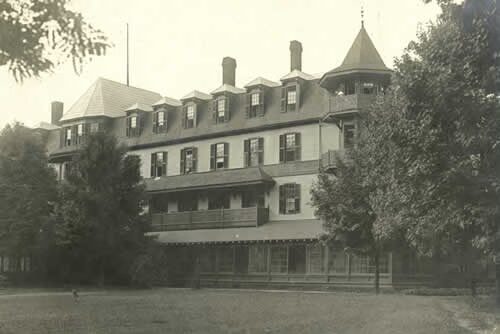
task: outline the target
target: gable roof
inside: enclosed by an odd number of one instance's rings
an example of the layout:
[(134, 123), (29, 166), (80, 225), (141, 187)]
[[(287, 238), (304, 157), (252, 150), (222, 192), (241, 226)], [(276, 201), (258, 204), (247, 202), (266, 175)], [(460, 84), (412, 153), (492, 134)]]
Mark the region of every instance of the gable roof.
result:
[(212, 95), (225, 92), (229, 92), (235, 94), (239, 94), (247, 92), (243, 89), (227, 84), (223, 84), (213, 91), (211, 93)]
[(246, 88), (252, 87), (260, 85), (271, 87), (275, 87), (280, 86), (280, 83), (274, 82), (265, 78), (261, 77), (257, 77), (257, 78), (253, 80), (244, 86)]
[(181, 102), (183, 100), (195, 99), (204, 100), (211, 100), (212, 98), (212, 96), (202, 92), (195, 90), (192, 91), (181, 98)]
[(130, 106), (125, 110), (126, 112), (135, 111), (139, 111), (152, 112), (153, 110), (152, 106), (148, 104), (140, 103), (134, 103), (134, 104)]
[(160, 94), (150, 91), (130, 86), (107, 79), (102, 78), (98, 78), (94, 83), (71, 107), (67, 112), (63, 114), (61, 121), (66, 121), (80, 118), (102, 116), (114, 118), (125, 116), (125, 109), (135, 103), (141, 103), (150, 105), (161, 98)]
[(309, 74), (303, 72), (299, 70), (295, 69), (286, 75), (281, 78), (280, 80), (283, 81), (291, 79), (300, 78), (306, 80), (311, 80), (315, 79), (315, 77)]
[(171, 106), (177, 107), (182, 105), (182, 104), (179, 100), (172, 98), (164, 96), (159, 101), (155, 102), (152, 106), (170, 105)]

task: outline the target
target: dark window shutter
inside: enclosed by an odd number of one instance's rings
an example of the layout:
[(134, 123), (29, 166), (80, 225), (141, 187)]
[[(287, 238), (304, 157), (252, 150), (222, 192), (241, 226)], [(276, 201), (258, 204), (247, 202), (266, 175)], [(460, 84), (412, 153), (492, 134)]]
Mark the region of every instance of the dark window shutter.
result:
[(250, 118), (251, 100), (251, 92), (248, 92), (245, 97), (245, 114), (246, 118)]
[(209, 109), (208, 113), (209, 115), (212, 114), (212, 116), (214, 124), (218, 123), (217, 122), (217, 99), (215, 99), (211, 101), (211, 104), (209, 101), (208, 106)]
[(264, 138), (260, 137), (261, 138), (258, 138), (259, 156), (259, 164), (263, 164), (264, 162)]
[(197, 127), (197, 118), (198, 114), (197, 109), (197, 104), (194, 104), (194, 110), (193, 125), (194, 128)]
[(138, 127), (138, 131), (137, 136), (139, 136), (141, 134), (145, 124), (145, 115), (143, 114), (138, 114), (137, 117)]
[(180, 154), (180, 172), (181, 174), (185, 174), (185, 149), (181, 149)]
[(87, 137), (90, 133), (90, 129), (91, 125), (90, 123), (86, 123), (85, 125), (84, 123), (84, 136)]
[(285, 162), (285, 144), (286, 136), (284, 135), (280, 135), (279, 138), (279, 161), (281, 162)]
[(156, 153), (152, 153), (151, 156), (151, 178), (157, 177), (156, 176)]
[(300, 161), (301, 159), (301, 135), (300, 133), (296, 133), (295, 136), (295, 159), (296, 161)]
[(193, 172), (196, 172), (197, 170), (197, 148), (195, 147), (192, 148), (193, 158)]
[(162, 171), (162, 175), (166, 176), (167, 174), (168, 156), (168, 152), (163, 152), (163, 160)]
[(182, 124), (183, 128), (186, 128), (187, 126), (187, 105), (184, 105), (182, 108)]
[(231, 98), (228, 94), (226, 97), (225, 95), (225, 106), (224, 117), (224, 121), (227, 122), (230, 120), (231, 102)]
[(247, 139), (245, 140), (244, 141), (244, 166), (247, 167), (250, 165), (250, 141), (251, 140)]
[(281, 90), (281, 112), (286, 112), (287, 96), (287, 91), (286, 87), (282, 87)]
[(229, 168), (229, 145), (228, 143), (224, 143), (224, 168)]
[(264, 116), (265, 112), (265, 92), (262, 88), (259, 94), (259, 103), (258, 110), (257, 112), (260, 117)]
[(300, 184), (293, 184), (295, 185), (294, 189), (295, 205), (295, 213), (299, 213), (300, 211), (300, 205), (301, 189)]
[(297, 111), (301, 110), (299, 109), (301, 105), (301, 86), (298, 82), (295, 87), (296, 87), (296, 107), (295, 105), (296, 111)]
[(59, 132), (60, 138), (60, 148), (64, 147), (65, 145), (65, 137), (66, 133), (65, 128), (61, 128)]
[(72, 137), (71, 144), (73, 145), (78, 144), (78, 139), (79, 141), (78, 134), (78, 126), (76, 125), (75, 124), (72, 128)]
[(279, 213), (284, 214), (286, 210), (286, 185), (283, 185), (279, 186)]
[(210, 147), (210, 168), (211, 170), (215, 170), (216, 166), (215, 159), (216, 161), (216, 144), (211, 144)]
[(130, 117), (127, 117), (126, 120), (126, 136), (129, 137), (130, 135), (131, 121)]
[(159, 132), (158, 129), (158, 115), (159, 117), (158, 111), (157, 111), (153, 113), (153, 131), (154, 133), (158, 133)]

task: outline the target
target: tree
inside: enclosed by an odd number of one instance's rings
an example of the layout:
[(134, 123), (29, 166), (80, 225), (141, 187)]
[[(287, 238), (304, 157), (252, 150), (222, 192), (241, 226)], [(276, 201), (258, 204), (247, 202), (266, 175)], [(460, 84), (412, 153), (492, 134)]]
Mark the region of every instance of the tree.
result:
[(372, 191), (369, 184), (365, 183), (366, 175), (365, 163), (363, 157), (357, 149), (353, 149), (348, 152), (348, 158), (337, 158), (337, 168), (335, 176), (325, 173), (320, 173), (317, 182), (313, 184), (311, 192), (311, 202), (316, 209), (315, 214), (323, 219), (326, 232), (324, 240), (340, 244), (356, 253), (372, 256), (375, 263), (375, 292), (379, 294), (379, 260), (381, 251), (383, 247), (383, 240), (377, 238), (373, 232), (373, 225), (376, 220), (376, 216), (370, 205), (369, 196)]
[(339, 169), (339, 177), (334, 183), (349, 183), (365, 191), (356, 194), (343, 187), (345, 199), (336, 195), (324, 201), (331, 207), (338, 206), (336, 219), (352, 228), (362, 225), (369, 229), (370, 225), (364, 217), (351, 217), (344, 211), (357, 204), (354, 197), (362, 195), (367, 217), (372, 217), (371, 232), (375, 240), (397, 241), (401, 239), (420, 254), (435, 255), (450, 253), (468, 254), (475, 249), (487, 254), (493, 253), (500, 214), (500, 117), (498, 101), (493, 93), (495, 66), (491, 53), (494, 39), (489, 36), (488, 26), (489, 18), (487, 13), (475, 19), (469, 32), (464, 32), (462, 21), (462, 7), (450, 1), (441, 1), (442, 12), (436, 21), (419, 33), (417, 41), (411, 42), (400, 59), (396, 60), (391, 89), (370, 108), (361, 112), (360, 119), (362, 129), (356, 150), (361, 162), (354, 158), (353, 168), (360, 168), (359, 177), (349, 176), (352, 180), (344, 180), (345, 172)]
[(55, 230), (57, 243), (65, 255), (63, 260), (69, 279), (82, 282), (115, 283), (125, 283), (129, 281), (130, 265), (136, 256), (143, 251), (147, 244), (147, 237), (143, 235), (147, 230), (145, 217), (142, 213), (145, 196), (144, 187), (140, 173), (140, 159), (136, 156), (126, 154), (126, 148), (118, 145), (113, 135), (98, 133), (88, 137), (85, 145), (77, 154), (71, 163), (69, 173), (61, 188), (61, 199), (56, 209), (58, 219)]
[(0, 11), (2, 18), (0, 22), (0, 66), (6, 66), (18, 82), (31, 77), (37, 77), (44, 72), (50, 72), (57, 65), (71, 58), (75, 72), (79, 73), (85, 60), (104, 54), (107, 48), (111, 46), (102, 32), (85, 21), (82, 15), (67, 8), (68, 0), (6, 0), (0, 2)]
[[(456, 247), (458, 241), (490, 253), (493, 248), (496, 225), (500, 212), (500, 115), (494, 94), (490, 94), (494, 83), (494, 64), (491, 55), (491, 45), (487, 30), (487, 17), (475, 19), (470, 35), (463, 32), (461, 21), (461, 6), (445, 2), (437, 22), (420, 34), (417, 42), (412, 42), (402, 57), (396, 63), (394, 82), (395, 91), (387, 97), (393, 101), (368, 113), (366, 120), (368, 141), (380, 142), (385, 140), (391, 144), (391, 153), (387, 158), (375, 155), (373, 176), (386, 176), (371, 179), (376, 180), (393, 180), (392, 184), (375, 184), (378, 191), (376, 211), (389, 211), (391, 227), (406, 231), (406, 238), (411, 244), (424, 253), (431, 253), (438, 248)], [(391, 103), (397, 98), (399, 103)], [(382, 158), (385, 163), (380, 165)]]
[(0, 253), (15, 258), (22, 256), (32, 256), (39, 255), (37, 251), (40, 231), (49, 224), (52, 216), (53, 205), (57, 197), (55, 171), (48, 166), (43, 135), (17, 123), (12, 125), (8, 125), (0, 132)]

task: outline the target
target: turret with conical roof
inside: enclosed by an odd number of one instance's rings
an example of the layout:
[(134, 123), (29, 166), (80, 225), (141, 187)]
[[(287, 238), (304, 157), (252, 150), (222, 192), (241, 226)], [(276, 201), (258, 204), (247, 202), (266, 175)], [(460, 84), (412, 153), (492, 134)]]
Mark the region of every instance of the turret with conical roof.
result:
[(386, 66), (363, 25), (360, 30), (341, 65), (325, 73), (320, 80), (320, 85), (332, 94), (329, 112), (327, 118), (334, 117), (334, 119), (350, 117), (355, 113), (362, 109), (367, 107), (373, 102), (376, 95), (384, 90), (389, 84), (392, 71)]
[(360, 79), (373, 80), (378, 84), (387, 85), (389, 82), (391, 71), (384, 63), (380, 55), (375, 47), (364, 26), (362, 26), (358, 34), (348, 52), (342, 64), (338, 67), (324, 74), (320, 81), (322, 87), (334, 92), (338, 90), (340, 84), (346, 79), (352, 79), (356, 81), (360, 81)]

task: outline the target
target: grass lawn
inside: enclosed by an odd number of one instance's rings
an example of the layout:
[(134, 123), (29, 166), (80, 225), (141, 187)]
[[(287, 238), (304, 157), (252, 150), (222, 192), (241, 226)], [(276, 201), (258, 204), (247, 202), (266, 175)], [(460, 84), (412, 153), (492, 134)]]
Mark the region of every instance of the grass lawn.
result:
[[(425, 297), (390, 294), (377, 296), (369, 294), (360, 294), (339, 292), (331, 293), (280, 292), (203, 289), (199, 290), (179, 289), (156, 289), (152, 290), (101, 291), (82, 292), (79, 304), (74, 302), (70, 292), (45, 291), (41, 290), (0, 292), (0, 334), (19, 333), (224, 333), (384, 333), (475, 333), (465, 328), (471, 321), (460, 317), (469, 315), (466, 297)], [(472, 323), (479, 329), (478, 322)]]

